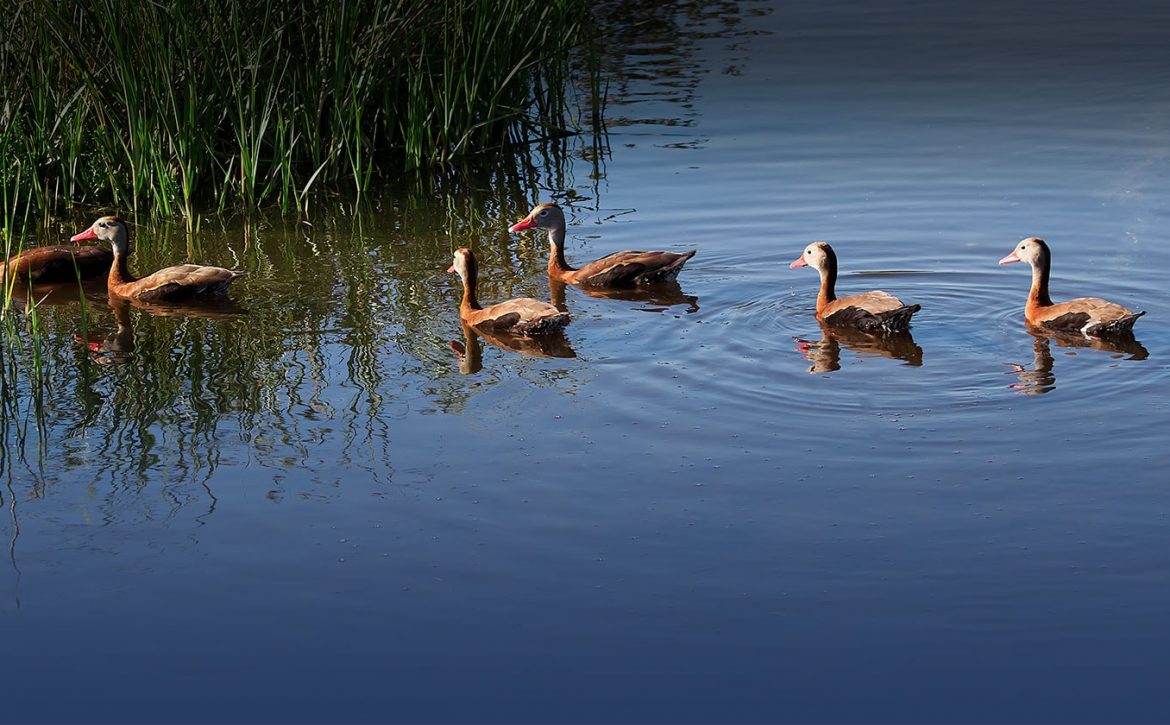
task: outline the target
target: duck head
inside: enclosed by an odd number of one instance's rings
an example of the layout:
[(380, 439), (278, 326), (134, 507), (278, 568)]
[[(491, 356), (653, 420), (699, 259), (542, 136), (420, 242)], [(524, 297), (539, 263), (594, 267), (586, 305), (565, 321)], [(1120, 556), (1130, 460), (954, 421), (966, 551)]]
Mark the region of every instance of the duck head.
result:
[(128, 252), (128, 233), (124, 222), (116, 216), (104, 216), (95, 221), (88, 229), (71, 237), (70, 241), (77, 242), (92, 240), (108, 241), (116, 253), (124, 255)]

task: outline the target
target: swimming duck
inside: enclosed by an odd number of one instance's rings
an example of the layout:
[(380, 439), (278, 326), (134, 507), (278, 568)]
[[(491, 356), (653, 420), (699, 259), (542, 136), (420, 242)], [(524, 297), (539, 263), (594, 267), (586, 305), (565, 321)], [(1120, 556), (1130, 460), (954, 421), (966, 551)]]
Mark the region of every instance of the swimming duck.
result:
[(469, 248), (459, 248), (454, 253), (453, 264), (446, 271), (458, 273), (463, 285), (463, 296), (460, 308), (460, 317), (466, 323), (474, 327), (525, 335), (553, 332), (562, 329), (569, 321), (569, 314), (546, 302), (531, 298), (515, 298), (481, 308), (476, 293), (478, 266), (474, 255)]
[(1032, 282), (1025, 308), (1025, 318), (1029, 325), (1054, 331), (1077, 331), (1086, 336), (1116, 335), (1131, 332), (1136, 321), (1145, 311), (1134, 312), (1118, 304), (1098, 298), (1087, 297), (1074, 299), (1059, 303), (1053, 303), (1049, 295), (1049, 283), (1051, 263), (1051, 252), (1045, 241), (1034, 236), (1020, 241), (1012, 252), (1000, 260), (999, 265), (1023, 261), (1032, 266)]
[(551, 278), (570, 284), (594, 287), (624, 287), (653, 284), (674, 280), (687, 260), (694, 256), (697, 250), (680, 253), (661, 251), (619, 251), (578, 268), (569, 267), (564, 254), (565, 220), (562, 210), (555, 203), (544, 203), (534, 208), (527, 217), (508, 228), (511, 233), (538, 227), (547, 230), (550, 247), (548, 273)]
[(922, 308), (917, 304), (906, 305), (897, 298), (884, 291), (875, 290), (838, 298), (835, 292), (838, 265), (835, 252), (828, 243), (819, 241), (808, 244), (801, 256), (790, 264), (790, 268), (809, 266), (820, 272), (821, 286), (816, 303), (816, 317), (827, 324), (854, 327), (867, 332), (898, 332), (909, 329), (912, 315)]
[(117, 216), (105, 216), (94, 222), (89, 229), (72, 237), (71, 242), (96, 239), (110, 242), (113, 249), (112, 263), (109, 268), (107, 288), (111, 296), (150, 302), (185, 299), (197, 296), (212, 296), (225, 294), (230, 283), (246, 273), (218, 267), (189, 264), (178, 265), (165, 268), (139, 279), (130, 274), (127, 263), (130, 252), (128, 234), (124, 223)]

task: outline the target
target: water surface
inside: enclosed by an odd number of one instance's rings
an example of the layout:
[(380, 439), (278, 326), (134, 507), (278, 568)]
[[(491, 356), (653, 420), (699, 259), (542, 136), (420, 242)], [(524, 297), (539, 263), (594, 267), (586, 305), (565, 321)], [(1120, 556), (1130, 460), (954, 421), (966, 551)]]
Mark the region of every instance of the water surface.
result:
[[(198, 235), (140, 224), (134, 267), (143, 271), (190, 258), (247, 269), (229, 304), (213, 309), (110, 308), (100, 289), (88, 290), (85, 322), (75, 289), (40, 306), (46, 376), (38, 382), (25, 355), (4, 364), (3, 537), (9, 551), (0, 573), (5, 721), (1167, 721), (1170, 495), (1165, 479), (1170, 306), (1165, 295), (1170, 164), (1169, 11), (1157, 4), (980, 4), (963, 10), (930, 1), (877, 10), (871, 4), (747, 2), (611, 8), (609, 133), (533, 149), (529, 158), (455, 171), (428, 188), (387, 188), (363, 208), (324, 199), (307, 224), (273, 218), (206, 218)], [(506, 233), (532, 203), (555, 199), (568, 211), (568, 259), (582, 262), (622, 248), (700, 249), (673, 288), (644, 299), (612, 299), (561, 289), (573, 319), (561, 344), (536, 350), (467, 334), (459, 325), (450, 250), (471, 245), (481, 258), (482, 300), (549, 295), (543, 239)], [(1033, 234), (1054, 248), (1053, 297), (1099, 295), (1145, 311), (1132, 346), (1033, 336), (1022, 324), (1027, 270), (995, 262)], [(880, 288), (922, 305), (910, 337), (886, 342), (823, 331), (813, 318), (817, 276), (787, 266), (812, 239), (830, 240), (841, 256), (840, 292)], [(62, 221), (56, 243), (89, 221)]]

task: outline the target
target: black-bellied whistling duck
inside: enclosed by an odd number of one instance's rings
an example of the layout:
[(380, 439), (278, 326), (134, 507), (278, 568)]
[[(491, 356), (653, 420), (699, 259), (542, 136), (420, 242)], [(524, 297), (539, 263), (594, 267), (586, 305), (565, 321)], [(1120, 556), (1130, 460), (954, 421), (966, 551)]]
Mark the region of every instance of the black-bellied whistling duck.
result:
[(454, 253), (453, 264), (446, 271), (458, 273), (463, 283), (463, 296), (460, 308), (460, 317), (466, 324), (479, 328), (509, 332), (522, 335), (554, 332), (563, 328), (569, 321), (569, 314), (546, 302), (531, 298), (516, 298), (485, 307), (480, 306), (476, 293), (478, 266), (473, 254), (469, 248), (459, 248)]
[(72, 237), (72, 241), (96, 239), (110, 242), (113, 249), (112, 263), (109, 268), (107, 287), (111, 296), (150, 302), (187, 299), (192, 297), (221, 295), (225, 294), (230, 283), (246, 273), (218, 267), (187, 264), (168, 267), (140, 279), (131, 275), (128, 269), (129, 243), (126, 227), (120, 219), (114, 216), (107, 216), (99, 219), (87, 230)]
[(113, 252), (97, 246), (55, 245), (29, 249), (11, 257), (5, 263), (5, 274), (15, 275), (20, 280), (35, 283), (51, 283), (66, 282), (99, 278), (107, 273), (113, 261)]
[(1032, 282), (1025, 308), (1025, 318), (1029, 325), (1055, 331), (1077, 331), (1088, 336), (1116, 335), (1131, 332), (1134, 324), (1145, 312), (1134, 312), (1118, 304), (1097, 298), (1078, 298), (1054, 304), (1049, 295), (1049, 282), (1051, 262), (1051, 255), (1048, 245), (1041, 239), (1033, 237), (1021, 240), (1013, 251), (998, 262), (1002, 264), (1024, 261), (1032, 266)]
[(533, 228), (547, 229), (550, 246), (548, 274), (555, 279), (570, 284), (595, 287), (623, 287), (661, 283), (674, 280), (687, 260), (694, 256), (697, 250), (680, 253), (660, 251), (622, 251), (614, 253), (578, 268), (569, 267), (564, 256), (565, 222), (563, 211), (554, 203), (545, 203), (534, 208), (526, 218), (510, 227), (509, 232), (516, 232)]
[(816, 318), (830, 325), (854, 327), (867, 332), (900, 332), (909, 328), (912, 315), (922, 308), (917, 304), (907, 305), (888, 293), (876, 290), (838, 298), (835, 291), (838, 265), (835, 253), (829, 244), (824, 242), (813, 242), (806, 247), (801, 256), (790, 264), (790, 268), (810, 266), (820, 273), (821, 284), (816, 306)]

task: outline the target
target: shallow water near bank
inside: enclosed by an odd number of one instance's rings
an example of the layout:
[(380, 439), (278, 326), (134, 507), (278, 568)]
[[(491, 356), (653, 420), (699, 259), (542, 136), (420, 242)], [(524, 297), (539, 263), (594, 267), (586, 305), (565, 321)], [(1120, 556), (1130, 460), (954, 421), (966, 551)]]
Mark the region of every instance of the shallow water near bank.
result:
[[(323, 202), (308, 224), (272, 219), (205, 219), (198, 234), (138, 224), (136, 270), (192, 259), (248, 270), (227, 305), (212, 309), (110, 308), (100, 290), (87, 290), (85, 326), (76, 289), (56, 294), (39, 307), (47, 377), (38, 385), (23, 354), (5, 359), (1, 596), (6, 721), (1166, 721), (1170, 499), (1164, 429), (1170, 419), (1170, 304), (1167, 300), (1170, 92), (1162, 81), (1170, 13), (1155, 4), (1118, 15), (1086, 5), (985, 5), (962, 12), (928, 2), (880, 12), (850, 2), (798, 8), (751, 2), (653, 10), (614, 44), (608, 135), (535, 150), (517, 169), (466, 170), (436, 195), (389, 187), (356, 212)], [(471, 245), (480, 257), (481, 300), (549, 296), (543, 239), (505, 231), (535, 202), (553, 199), (567, 210), (570, 262), (628, 248), (699, 249), (673, 288), (648, 299), (610, 299), (564, 290), (573, 320), (556, 355), (464, 335), (450, 251)], [(1028, 271), (995, 262), (1033, 234), (1053, 246), (1053, 297), (1098, 295), (1147, 312), (1134, 329), (1137, 348), (1032, 336), (1022, 322)], [(812, 239), (830, 240), (841, 258), (840, 292), (880, 288), (921, 306), (908, 341), (826, 335), (813, 318), (817, 275), (787, 266)], [(89, 222), (80, 218), (41, 243), (58, 243)]]

